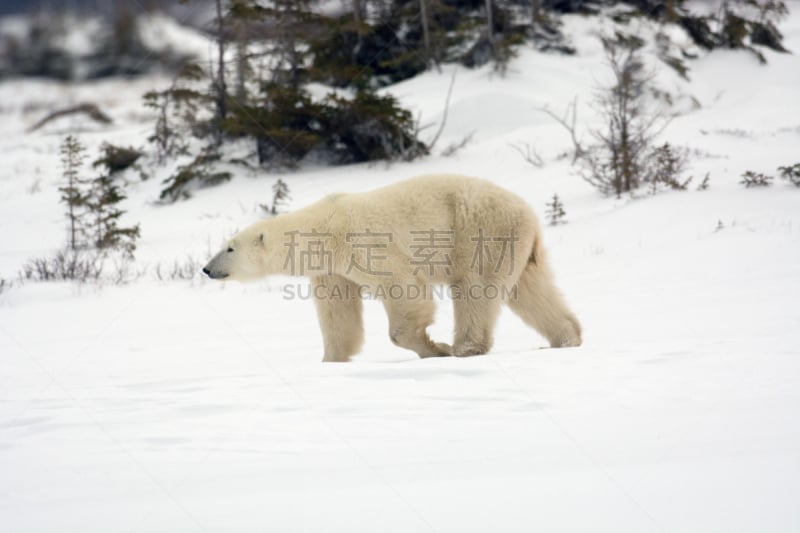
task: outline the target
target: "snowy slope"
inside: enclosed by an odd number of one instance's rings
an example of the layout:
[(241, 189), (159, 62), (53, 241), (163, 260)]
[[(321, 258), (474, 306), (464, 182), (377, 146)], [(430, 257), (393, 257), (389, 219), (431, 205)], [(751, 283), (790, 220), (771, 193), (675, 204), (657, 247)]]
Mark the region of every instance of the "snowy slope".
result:
[[(447, 171), (487, 177), (527, 198), (540, 213), (554, 192), (565, 201), (569, 224), (544, 229), (560, 285), (584, 325), (584, 347), (541, 351), (546, 342), (507, 311), (501, 316), (491, 356), (423, 360), (390, 344), (380, 303), (366, 301), (366, 341), (363, 353), (348, 365), (324, 365), (312, 301), (284, 298), (281, 278), (250, 285), (155, 281), (152, 268), (193, 257), (202, 261), (232, 232), (257, 219), (277, 176), (239, 170), (232, 184), (196, 193), (192, 200), (167, 207), (155, 205), (161, 175), (130, 186), (127, 218), (143, 225), (137, 266), (149, 272), (131, 286), (98, 288), (51, 284), (17, 286), (0, 294), (0, 531), (366, 531), (797, 531), (800, 527), (800, 425), (796, 414), (800, 391), (800, 191), (781, 182), (766, 190), (746, 190), (736, 183), (744, 170), (768, 172), (800, 160), (800, 58), (770, 53), (766, 68), (745, 52), (715, 52), (692, 63), (689, 83), (665, 68), (658, 74), (661, 87), (701, 106), (673, 120), (664, 138), (699, 150), (691, 165), (697, 181), (709, 171), (712, 188), (622, 201), (602, 198), (577, 177), (559, 154), (569, 148), (568, 135), (537, 107), (560, 111), (577, 95), (582, 122), (594, 120), (588, 107), (594, 84), (604, 76), (599, 47), (588, 22), (577, 17), (566, 22), (583, 29), (576, 58), (521, 52), (504, 79), (486, 70), (458, 71), (447, 125), (437, 151), (475, 130), (475, 140), (451, 158), (437, 155), (409, 164), (306, 169), (286, 176), (297, 208), (330, 192), (365, 190), (421, 173)], [(12, 279), (26, 259), (56, 250), (65, 236), (57, 196), (59, 142), (71, 130), (95, 151), (102, 140), (142, 146), (151, 126), (139, 95), (167, 80), (151, 79), (70, 86), (28, 81), (0, 83), (0, 278)], [(453, 66), (390, 88), (428, 122), (438, 122)], [(32, 133), (24, 131), (51, 107), (95, 99), (116, 121), (102, 128), (74, 117)], [(538, 169), (525, 164), (508, 143), (534, 142), (547, 163)], [(800, 52), (800, 12), (783, 24), (787, 48)], [(431, 336), (445, 340), (453, 324), (450, 310), (444, 301)]]

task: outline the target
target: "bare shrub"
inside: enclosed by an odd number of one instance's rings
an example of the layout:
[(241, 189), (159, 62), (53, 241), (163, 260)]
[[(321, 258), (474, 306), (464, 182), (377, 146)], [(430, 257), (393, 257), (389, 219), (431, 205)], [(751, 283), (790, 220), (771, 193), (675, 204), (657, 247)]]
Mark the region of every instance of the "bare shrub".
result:
[(42, 181), (40, 177), (36, 177), (31, 183), (26, 190), (27, 190), (28, 194), (34, 195), (35, 194), (39, 193), (41, 190), (41, 181)]
[(557, 115), (549, 109), (545, 107), (538, 110), (545, 113), (555, 120), (565, 128), (570, 135), (571, 141), (573, 145), (573, 153), (571, 159), (573, 165), (584, 156), (586, 151), (583, 146), (576, 129), (577, 117), (577, 96), (567, 107), (562, 117)]
[(102, 256), (82, 250), (75, 250), (70, 249), (58, 251), (53, 257), (34, 258), (28, 261), (22, 268), (19, 278), (24, 281), (75, 281), (81, 283), (100, 280), (103, 269), (103, 260)]
[(524, 142), (514, 143), (508, 145), (512, 148), (522, 157), (525, 162), (535, 167), (539, 168), (544, 165), (543, 159), (537, 150), (535, 146), (530, 143)]
[(132, 282), (140, 278), (144, 272), (136, 268), (130, 255), (122, 251), (110, 252), (84, 248), (76, 250), (67, 249), (58, 251), (51, 257), (44, 257), (34, 258), (25, 263), (19, 273), (20, 282), (34, 282), (67, 281), (83, 283), (122, 285)]
[(447, 146), (442, 150), (441, 155), (445, 157), (449, 157), (454, 155), (472, 141), (474, 137), (475, 132), (471, 131), (466, 135), (459, 140), (452, 143)]
[(688, 160), (688, 150), (675, 147), (667, 143), (656, 147), (655, 139), (668, 125), (670, 118), (661, 112), (648, 110), (645, 105), (645, 97), (653, 74), (647, 72), (639, 53), (644, 41), (636, 37), (617, 34), (614, 39), (602, 38), (607, 64), (613, 74), (613, 85), (598, 89), (593, 106), (601, 118), (603, 127), (588, 130), (593, 142), (584, 143), (577, 131), (577, 100), (573, 100), (562, 117), (545, 108), (540, 109), (553, 118), (569, 132), (573, 147), (572, 162), (580, 164), (580, 176), (604, 194), (620, 196), (624, 193), (632, 193), (644, 184), (650, 184), (652, 194), (662, 189), (687, 190), (692, 178), (682, 179)]
[(108, 263), (104, 261), (104, 275), (102, 281), (114, 285), (124, 285), (140, 279), (145, 273), (145, 269), (137, 269), (132, 261), (130, 256), (123, 252), (110, 258), (110, 266), (107, 267)]
[(191, 280), (195, 278), (201, 270), (202, 266), (201, 262), (188, 254), (182, 261), (177, 259), (170, 263), (166, 264), (160, 263), (155, 266), (154, 270), (154, 274), (157, 280), (162, 281)]
[(651, 75), (646, 72), (639, 51), (643, 43), (638, 38), (618, 36), (615, 40), (603, 39), (606, 61), (614, 76), (614, 85), (598, 93), (595, 103), (605, 124), (604, 128), (589, 131), (597, 144), (586, 151), (582, 159), (584, 163), (583, 178), (606, 194), (614, 194), (619, 198), (623, 192), (631, 192), (639, 187), (654, 170), (649, 165), (654, 137), (666, 126), (667, 120), (659, 113), (648, 113), (645, 109), (643, 96)]

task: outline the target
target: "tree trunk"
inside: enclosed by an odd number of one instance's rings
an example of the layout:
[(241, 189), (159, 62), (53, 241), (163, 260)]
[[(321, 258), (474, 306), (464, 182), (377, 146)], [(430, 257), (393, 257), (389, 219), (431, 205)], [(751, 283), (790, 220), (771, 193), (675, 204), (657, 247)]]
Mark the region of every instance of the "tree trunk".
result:
[(364, 7), (362, 4), (362, 0), (353, 0), (353, 10), (354, 18), (355, 22), (359, 25), (359, 33), (361, 33), (360, 26), (363, 22), (364, 16)]
[(353, 0), (353, 13), (357, 34), (357, 44), (353, 51), (352, 58), (353, 62), (357, 63), (357, 57), (363, 45), (363, 29), (365, 10), (361, 0)]
[(426, 64), (430, 61), (431, 57), (430, 43), (429, 24), (427, 12), (427, 0), (419, 0), (420, 12), (420, 16), (422, 25), (423, 33), (423, 38), (425, 54)]
[[(76, 238), (75, 217), (74, 206), (72, 201), (68, 202), (68, 207), (70, 226), (70, 247), (72, 250), (76, 250)], [(69, 179), (69, 187), (74, 190), (75, 185), (71, 176)]]
[(225, 39), (224, 34), (224, 26), (221, 0), (216, 0), (218, 57), (218, 68), (216, 84), (216, 103), (218, 119), (218, 135), (221, 139), (221, 122), (225, 119), (227, 114), (226, 101), (226, 88), (224, 64)]
[(535, 32), (538, 27), (541, 20), (541, 0), (531, 0), (531, 30), (535, 35)]
[(494, 35), (494, 26), (492, 6), (492, 0), (485, 0), (487, 21), (487, 37), (491, 50), (493, 58), (495, 56)]

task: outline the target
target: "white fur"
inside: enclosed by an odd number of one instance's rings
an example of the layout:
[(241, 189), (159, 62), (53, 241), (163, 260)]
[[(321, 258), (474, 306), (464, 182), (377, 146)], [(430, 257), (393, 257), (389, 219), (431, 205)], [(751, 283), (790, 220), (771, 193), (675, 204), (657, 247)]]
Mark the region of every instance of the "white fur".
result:
[[(275, 274), (310, 276), (325, 347), (324, 361), (346, 361), (361, 349), (363, 338), (361, 297), (364, 292), (381, 297), (389, 319), (390, 337), (395, 344), (415, 351), (422, 357), (449, 355), (465, 356), (488, 353), (492, 345), (494, 324), (503, 302), (556, 347), (581, 345), (581, 327), (554, 285), (541, 241), (540, 226), (531, 209), (520, 197), (485, 180), (452, 175), (434, 175), (414, 178), (369, 192), (333, 195), (298, 211), (257, 222), (234, 236), (204, 270), (210, 277), (244, 280)], [(425, 330), (432, 322), (436, 305), (430, 297), (411, 298), (407, 289), (412, 286), (430, 295), (433, 285), (448, 284), (454, 289), (455, 332), (453, 345), (432, 342)], [(325, 261), (322, 269), (312, 269), (296, 255), (294, 265), (286, 258), (291, 249), (291, 232), (324, 234)], [(436, 230), (446, 241), (442, 249), (422, 248), (425, 232)], [(449, 268), (439, 265), (431, 273), (428, 266), (418, 263), (425, 254), (449, 262)], [(356, 237), (352, 233), (390, 234), (392, 239)], [(484, 265), (475, 259), (477, 245), (485, 244)], [(381, 247), (372, 250), (373, 262), (368, 262), (369, 251), (361, 244), (379, 243)], [(305, 250), (304, 239), (296, 237), (301, 246), (294, 251)], [(372, 268), (364, 273), (352, 263)], [(390, 289), (400, 287), (394, 298)], [(502, 239), (515, 237), (513, 244)]]

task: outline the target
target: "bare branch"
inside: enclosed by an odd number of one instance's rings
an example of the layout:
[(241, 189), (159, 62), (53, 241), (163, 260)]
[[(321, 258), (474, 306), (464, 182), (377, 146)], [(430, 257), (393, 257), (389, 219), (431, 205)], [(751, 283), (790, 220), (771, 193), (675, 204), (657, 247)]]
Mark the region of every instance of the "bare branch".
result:
[(474, 138), (475, 131), (472, 131), (466, 135), (459, 141), (452, 143), (443, 149), (441, 153), (442, 156), (448, 157), (453, 155), (467, 145)]
[(74, 114), (84, 114), (96, 122), (103, 124), (108, 124), (112, 123), (112, 119), (108, 115), (101, 111), (97, 105), (90, 103), (84, 103), (78, 105), (54, 111), (29, 128), (27, 132), (32, 132), (42, 127), (49, 122), (61, 117)]
[(563, 116), (559, 116), (545, 106), (537, 109), (546, 114), (552, 118), (566, 129), (570, 135), (573, 146), (573, 156), (571, 162), (573, 165), (587, 153), (580, 141), (576, 132), (577, 112), (577, 97), (575, 97), (571, 103), (567, 105)]
[(454, 67), (451, 77), (447, 93), (441, 122), (438, 130), (433, 138), (427, 146), (428, 152), (432, 151), (435, 145), (439, 139), (443, 131), (446, 124), (451, 96), (455, 81), (457, 71)]
[(524, 142), (512, 143), (508, 145), (519, 153), (522, 158), (528, 163), (535, 167), (539, 168), (543, 166), (544, 162), (542, 158), (536, 149), (535, 146), (530, 143)]

